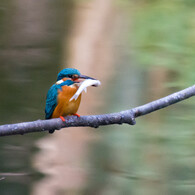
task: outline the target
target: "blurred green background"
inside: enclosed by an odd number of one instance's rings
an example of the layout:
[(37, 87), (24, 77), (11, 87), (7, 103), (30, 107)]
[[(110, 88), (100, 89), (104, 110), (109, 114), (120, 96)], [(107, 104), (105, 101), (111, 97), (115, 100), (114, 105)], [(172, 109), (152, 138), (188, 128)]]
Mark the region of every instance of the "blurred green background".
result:
[[(82, 73), (99, 79), (102, 83), (101, 88), (91, 89), (84, 96), (79, 114), (90, 114), (115, 112), (132, 108), (159, 98), (194, 84), (195, 76), (195, 0), (189, 0), (65, 0), (45, 0), (41, 1), (25, 0), (0, 0), (0, 120), (0, 124), (6, 124), (40, 119), (44, 119), (45, 98), (48, 89), (56, 80), (57, 73), (62, 69), (68, 67), (78, 68)], [(194, 121), (195, 103), (194, 97), (187, 100), (138, 119), (135, 126), (121, 125), (113, 125), (97, 129), (85, 128), (71, 128), (59, 131), (52, 135), (45, 133), (34, 133), (22, 136), (0, 137), (0, 195), (58, 195), (66, 194), (77, 195), (83, 194), (124, 195), (128, 194), (139, 195), (167, 194), (174, 195), (193, 195), (195, 191), (195, 125)]]

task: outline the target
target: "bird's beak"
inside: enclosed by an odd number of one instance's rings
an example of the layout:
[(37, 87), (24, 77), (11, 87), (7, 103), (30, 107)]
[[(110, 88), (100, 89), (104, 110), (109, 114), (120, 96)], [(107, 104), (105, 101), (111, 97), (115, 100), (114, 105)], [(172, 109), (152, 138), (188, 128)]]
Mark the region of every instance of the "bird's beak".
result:
[(83, 75), (80, 75), (79, 78), (84, 79), (88, 79), (97, 80), (94, 78)]
[[(79, 75), (78, 81), (80, 82), (78, 83), (82, 83), (85, 79), (97, 80), (96, 79), (88, 76), (83, 75)], [(96, 85), (91, 85), (94, 87), (96, 87)]]

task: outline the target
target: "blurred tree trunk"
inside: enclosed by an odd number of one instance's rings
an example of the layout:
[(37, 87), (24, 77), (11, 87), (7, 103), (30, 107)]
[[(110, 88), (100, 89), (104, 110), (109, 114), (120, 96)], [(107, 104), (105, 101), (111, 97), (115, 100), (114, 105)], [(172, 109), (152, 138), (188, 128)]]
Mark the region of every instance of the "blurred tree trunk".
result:
[[(66, 68), (65, 64), (69, 67), (78, 68), (82, 74), (88, 75), (101, 80), (104, 85), (105, 86), (107, 81), (112, 73), (111, 65), (112, 59), (111, 41), (112, 29), (112, 0), (92, 0), (94, 1), (78, 2), (77, 4), (75, 13), (73, 27), (68, 37), (69, 42), (64, 41), (63, 46), (64, 50), (62, 62), (62, 68)], [(88, 177), (89, 171), (87, 166), (89, 161), (88, 156), (89, 144), (97, 137), (94, 131), (88, 130), (85, 128), (70, 128), (69, 130), (56, 132), (52, 135), (42, 139), (38, 143), (39, 147), (42, 148), (40, 152), (35, 159), (36, 167), (41, 171), (48, 175), (36, 185), (34, 194), (44, 194), (51, 195), (58, 194), (62, 191), (66, 191), (67, 194), (78, 194), (87, 184), (89, 179)], [(98, 113), (96, 109), (103, 105), (103, 98), (101, 95), (105, 89), (105, 87), (99, 87), (101, 88), (88, 88), (88, 94), (83, 94), (80, 108), (78, 113), (82, 115), (87, 114), (93, 114)]]

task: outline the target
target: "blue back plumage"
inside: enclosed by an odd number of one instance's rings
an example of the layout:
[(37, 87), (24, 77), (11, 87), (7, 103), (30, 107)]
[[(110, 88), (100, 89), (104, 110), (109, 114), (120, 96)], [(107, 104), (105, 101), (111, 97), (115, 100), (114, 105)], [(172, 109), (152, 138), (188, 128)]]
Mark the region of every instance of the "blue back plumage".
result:
[(62, 70), (61, 70), (58, 75), (57, 77), (57, 81), (62, 79), (63, 78), (68, 76), (69, 75), (74, 75), (75, 74), (80, 75), (80, 72), (76, 69), (71, 68), (67, 68)]
[(47, 94), (46, 102), (45, 113), (45, 118), (47, 119), (51, 118), (52, 114), (55, 109), (56, 105), (57, 107), (57, 102), (58, 90), (62, 90), (62, 88), (61, 87), (65, 85), (69, 86), (73, 84), (74, 82), (71, 80), (67, 80), (65, 81), (60, 84), (56, 84), (52, 85)]

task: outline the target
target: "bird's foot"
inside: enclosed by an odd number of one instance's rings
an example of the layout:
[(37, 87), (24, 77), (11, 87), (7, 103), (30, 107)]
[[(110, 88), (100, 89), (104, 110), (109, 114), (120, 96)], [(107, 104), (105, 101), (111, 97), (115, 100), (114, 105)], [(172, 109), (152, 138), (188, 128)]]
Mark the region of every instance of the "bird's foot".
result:
[(79, 117), (80, 117), (80, 115), (76, 113), (72, 115)]
[(62, 116), (58, 117), (63, 121), (61, 122), (65, 122), (65, 118)]

